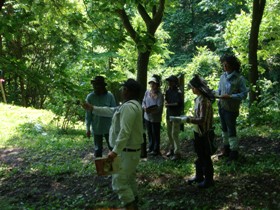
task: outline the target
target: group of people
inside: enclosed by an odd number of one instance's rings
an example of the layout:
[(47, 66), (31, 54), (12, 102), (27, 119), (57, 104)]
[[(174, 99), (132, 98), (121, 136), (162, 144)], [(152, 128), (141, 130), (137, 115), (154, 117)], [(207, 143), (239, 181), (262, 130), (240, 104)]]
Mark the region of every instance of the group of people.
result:
[(161, 78), (157, 75), (153, 75), (149, 81), (150, 89), (146, 91), (142, 102), (139, 100), (141, 95), (141, 85), (133, 79), (129, 79), (122, 84), (121, 94), (124, 102), (117, 107), (114, 97), (106, 88), (104, 77), (98, 75), (91, 81), (94, 91), (87, 96), (86, 103), (82, 105), (86, 110), (86, 117), (87, 137), (93, 135), (95, 148), (95, 157), (102, 157), (102, 139), (105, 138), (109, 149), (108, 157), (112, 162), (117, 156), (121, 158), (121, 164), (120, 169), (117, 173), (112, 175), (112, 188), (118, 195), (123, 204), (126, 209), (137, 209), (138, 196), (137, 196), (136, 173), (136, 168), (140, 160), (141, 146), (143, 143), (143, 117), (149, 140), (148, 151), (149, 155), (160, 155), (160, 132), (163, 108), (166, 107), (166, 115), (167, 131), (169, 142), (169, 150), (166, 155), (172, 159), (175, 160), (180, 158), (179, 132), (181, 123), (192, 123), (194, 134), (194, 147), (197, 157), (195, 164), (196, 171), (195, 176), (188, 180), (188, 184), (198, 183), (198, 187), (205, 188), (212, 186), (214, 182), (213, 178), (214, 172), (209, 142), (209, 132), (213, 127), (213, 113), (212, 104), (217, 97), (219, 100), (218, 104), (222, 130), (222, 134), (224, 146), (220, 157), (228, 157), (228, 162), (237, 160), (238, 156), (238, 139), (236, 135), (236, 120), (239, 114), (239, 108), (242, 99), (246, 98), (247, 94), (247, 90), (244, 79), (240, 74), (240, 63), (235, 56), (225, 56), (220, 59), (225, 72), (221, 75), (218, 90), (214, 92), (208, 86), (204, 79), (196, 75), (189, 81), (188, 85), (197, 96), (195, 100), (194, 112), (194, 116), (181, 116), (184, 103), (183, 95), (179, 88), (179, 82), (177, 77), (173, 75), (167, 78), (168, 88), (163, 95), (161, 91)]

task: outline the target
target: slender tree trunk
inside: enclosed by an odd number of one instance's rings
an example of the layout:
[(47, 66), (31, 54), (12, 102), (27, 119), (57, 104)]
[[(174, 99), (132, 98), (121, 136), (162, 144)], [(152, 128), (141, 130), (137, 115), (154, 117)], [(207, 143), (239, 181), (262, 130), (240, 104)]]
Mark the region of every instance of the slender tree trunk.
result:
[(142, 95), (144, 96), (145, 88), (147, 84), (147, 75), (149, 60), (151, 52), (149, 51), (145, 51), (147, 52), (140, 52), (138, 53), (137, 68), (137, 80), (144, 88)]
[(253, 7), (252, 22), (250, 35), (249, 44), (249, 65), (250, 63), (249, 81), (251, 86), (251, 90), (249, 94), (249, 100), (251, 105), (254, 101), (257, 101), (260, 93), (259, 91), (259, 87), (257, 86), (257, 82), (259, 78), (258, 69), (258, 60), (257, 56), (258, 46), (258, 38), (260, 26), (266, 2), (266, 0), (254, 0), (253, 3)]
[(5, 2), (5, 0), (0, 0), (0, 11), (1, 11), (3, 6)]

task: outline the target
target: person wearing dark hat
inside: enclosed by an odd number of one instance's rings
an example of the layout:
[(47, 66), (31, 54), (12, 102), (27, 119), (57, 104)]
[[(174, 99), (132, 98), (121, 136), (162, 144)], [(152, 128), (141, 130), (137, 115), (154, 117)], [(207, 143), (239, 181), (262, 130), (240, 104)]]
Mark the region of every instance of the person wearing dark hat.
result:
[(188, 184), (198, 183), (198, 187), (203, 188), (208, 188), (214, 184), (213, 176), (214, 172), (213, 164), (211, 158), (211, 150), (208, 137), (208, 133), (213, 127), (213, 111), (212, 104), (215, 100), (214, 95), (207, 85), (205, 81), (196, 74), (189, 82), (189, 87), (192, 89), (193, 93), (197, 95), (196, 99), (195, 99), (194, 116), (183, 117), (179, 118), (172, 118), (172, 120), (177, 121), (190, 123), (194, 124), (194, 148), (197, 155), (197, 158), (195, 162), (195, 170), (196, 172), (194, 177), (188, 180)]
[(167, 157), (171, 157), (172, 160), (176, 160), (180, 159), (181, 155), (179, 141), (180, 123), (178, 122), (171, 122), (169, 118), (171, 116), (180, 116), (182, 112), (183, 108), (183, 95), (181, 91), (178, 86), (179, 82), (177, 77), (173, 75), (172, 75), (165, 80), (168, 82), (168, 88), (165, 93), (165, 102), (166, 112), (167, 132), (169, 141), (168, 144), (169, 150), (167, 154), (166, 153)]
[[(90, 138), (91, 134), (92, 133), (94, 140), (94, 151), (95, 157), (102, 157), (103, 149), (103, 137), (106, 140), (108, 148), (110, 149), (109, 138), (109, 129), (111, 125), (111, 117), (106, 117), (98, 116), (89, 111), (86, 111), (86, 114), (85, 119), (86, 125), (87, 137)], [(112, 93), (107, 90), (105, 80), (103, 76), (96, 76), (95, 78), (91, 80), (91, 83), (93, 87), (93, 92), (87, 95), (86, 100), (86, 102), (92, 105), (98, 106), (102, 106), (115, 107), (116, 105), (115, 99)]]
[(222, 131), (223, 143), (223, 147), (222, 152), (218, 157), (227, 157), (227, 164), (238, 159), (238, 152), (239, 142), (237, 137), (236, 124), (237, 117), (239, 116), (239, 111), (242, 100), (246, 99), (248, 91), (246, 86), (244, 77), (241, 76), (240, 71), (240, 61), (233, 55), (225, 55), (220, 59), (224, 69), (224, 73), (220, 77), (219, 85), (217, 93), (219, 100), (218, 105)]
[(163, 107), (163, 95), (160, 89), (161, 82), (160, 80), (160, 76), (156, 75), (153, 75), (148, 82), (150, 86), (150, 90), (146, 91), (142, 102), (142, 106), (144, 111), (144, 115), (145, 123), (148, 135), (149, 142), (148, 153), (155, 156), (160, 154), (160, 130), (162, 117)]
[(119, 198), (126, 209), (137, 209), (138, 196), (136, 178), (136, 168), (140, 160), (141, 145), (143, 142), (143, 113), (141, 105), (139, 101), (142, 89), (140, 84), (133, 79), (129, 79), (122, 84), (121, 94), (123, 99), (123, 104), (116, 108), (108, 107), (103, 107), (93, 106), (89, 103), (83, 104), (84, 108), (97, 115), (104, 116), (112, 116), (112, 125), (111, 123), (109, 138), (112, 149), (108, 154), (108, 158), (113, 161), (117, 157), (121, 159), (118, 173), (112, 175), (112, 188), (117, 193)]

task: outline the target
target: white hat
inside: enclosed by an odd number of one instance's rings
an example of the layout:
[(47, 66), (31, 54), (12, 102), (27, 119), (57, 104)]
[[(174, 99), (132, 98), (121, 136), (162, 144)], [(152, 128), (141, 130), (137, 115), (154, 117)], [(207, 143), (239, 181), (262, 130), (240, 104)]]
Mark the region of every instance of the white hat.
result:
[(160, 83), (158, 81), (155, 77), (151, 77), (148, 83), (151, 84), (149, 83), (153, 82), (157, 84)]

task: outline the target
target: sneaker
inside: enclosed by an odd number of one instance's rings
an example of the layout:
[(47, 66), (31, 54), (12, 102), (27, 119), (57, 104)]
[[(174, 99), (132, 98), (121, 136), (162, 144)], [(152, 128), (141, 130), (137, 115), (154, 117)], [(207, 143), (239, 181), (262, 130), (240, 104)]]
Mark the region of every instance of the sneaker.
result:
[(187, 180), (188, 185), (191, 185), (195, 183), (200, 183), (204, 181), (204, 178), (203, 177), (199, 178), (198, 178), (195, 176)]
[(171, 160), (173, 160), (173, 161), (181, 159), (181, 155), (180, 154), (176, 154), (172, 156)]
[(204, 189), (214, 186), (214, 180), (210, 181), (207, 181), (205, 180), (199, 183), (198, 184), (198, 188)]
[(174, 155), (174, 154), (173, 150), (171, 150), (165, 155), (168, 157), (170, 157)]

